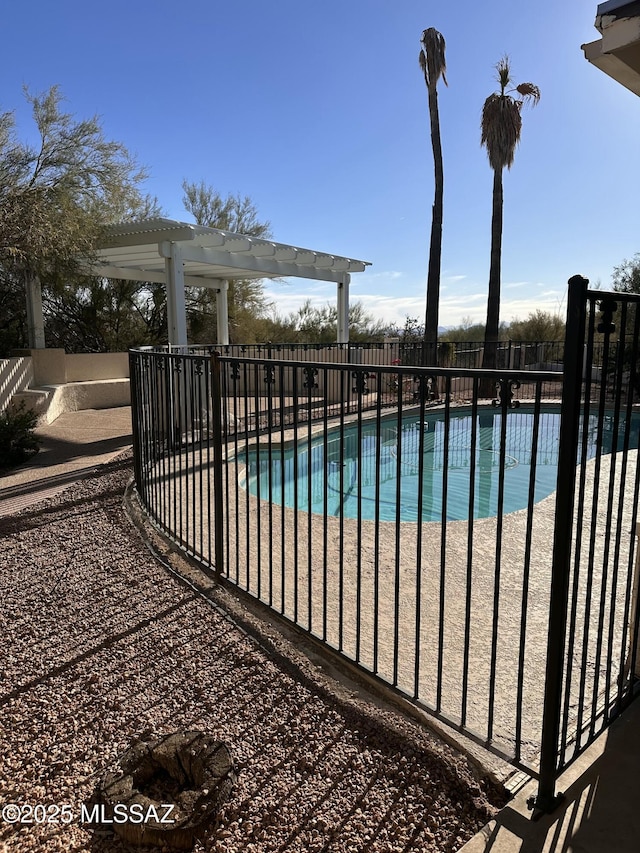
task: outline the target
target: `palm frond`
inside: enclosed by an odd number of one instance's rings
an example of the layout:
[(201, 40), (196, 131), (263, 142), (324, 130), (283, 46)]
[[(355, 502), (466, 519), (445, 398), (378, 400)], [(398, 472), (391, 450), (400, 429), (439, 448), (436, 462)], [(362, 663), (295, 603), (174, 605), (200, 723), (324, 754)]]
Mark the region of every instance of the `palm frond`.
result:
[(516, 90), (522, 97), (522, 102), (525, 103), (532, 99), (534, 107), (539, 102), (541, 95), (539, 87), (529, 82), (519, 84), (516, 88)]
[(492, 169), (497, 170), (504, 168), (510, 168), (513, 162), (516, 148), (520, 139), (522, 124), (522, 118), (520, 109), (521, 103), (515, 99), (509, 96), (494, 93), (486, 99), (483, 107), (481, 121), (481, 145), (486, 147), (488, 158)]
[(427, 87), (435, 87), (441, 76), (446, 86), (447, 84), (446, 76), (445, 41), (441, 33), (434, 28), (428, 28), (423, 31), (421, 39), (421, 43), (422, 47), (419, 55), (419, 63), (424, 75)]
[(419, 64), (422, 70), (426, 82), (428, 87), (427, 65), (426, 54), (422, 48), (419, 55)]
[(510, 61), (509, 57), (505, 54), (496, 65), (496, 69), (497, 75), (496, 79), (499, 84), (501, 93), (503, 96), (512, 82)]

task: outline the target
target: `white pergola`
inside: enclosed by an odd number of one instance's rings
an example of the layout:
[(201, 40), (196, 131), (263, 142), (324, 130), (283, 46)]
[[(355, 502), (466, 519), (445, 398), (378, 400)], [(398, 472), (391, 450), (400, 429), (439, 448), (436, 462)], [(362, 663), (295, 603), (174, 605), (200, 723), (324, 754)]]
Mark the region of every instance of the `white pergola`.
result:
[(100, 276), (166, 284), (167, 295), (169, 344), (181, 346), (188, 344), (185, 303), (185, 286), (213, 288), (216, 294), (218, 344), (229, 343), (227, 293), (229, 280), (295, 277), (336, 283), (338, 315), (337, 342), (348, 342), (349, 285), (351, 273), (364, 271), (368, 262), (290, 246), (269, 240), (162, 218), (108, 226), (104, 244), (97, 249), (98, 262), (91, 265), (91, 274)]

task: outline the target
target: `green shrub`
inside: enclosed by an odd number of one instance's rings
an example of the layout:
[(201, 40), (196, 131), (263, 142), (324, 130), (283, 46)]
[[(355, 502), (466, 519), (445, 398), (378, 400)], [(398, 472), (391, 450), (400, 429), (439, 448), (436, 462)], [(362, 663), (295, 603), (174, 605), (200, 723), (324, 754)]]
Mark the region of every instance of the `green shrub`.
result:
[(10, 468), (23, 462), (39, 451), (40, 438), (33, 433), (38, 421), (38, 415), (26, 407), (23, 400), (19, 406), (11, 406), (4, 412), (0, 414), (0, 469)]

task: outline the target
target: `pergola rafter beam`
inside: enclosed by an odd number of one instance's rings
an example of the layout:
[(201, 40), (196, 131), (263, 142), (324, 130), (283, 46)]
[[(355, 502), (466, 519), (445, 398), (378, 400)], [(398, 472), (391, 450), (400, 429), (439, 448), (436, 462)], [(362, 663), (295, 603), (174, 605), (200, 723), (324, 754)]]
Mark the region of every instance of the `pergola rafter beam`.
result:
[[(119, 228), (120, 232), (117, 238), (117, 247), (128, 247), (158, 244), (158, 235), (156, 230), (141, 230), (131, 231), (128, 223), (122, 226), (108, 226), (106, 230), (107, 234), (113, 233), (114, 228)], [(177, 242), (190, 241), (195, 238), (195, 232), (192, 226), (185, 224), (176, 223), (176, 227), (164, 229), (163, 238), (171, 242)], [(221, 237), (219, 245), (224, 242)], [(153, 220), (150, 222), (156, 222), (159, 220)]]
[[(320, 263), (310, 264), (302, 264), (276, 260), (272, 258), (258, 257), (244, 254), (238, 257), (233, 252), (229, 253), (213, 248), (199, 246), (191, 243), (182, 247), (184, 261), (228, 269), (235, 269), (239, 271), (238, 278), (242, 278), (241, 272), (258, 273), (260, 277), (285, 277), (294, 276), (311, 279), (338, 282), (342, 281), (342, 272), (350, 270), (350, 262), (339, 264), (337, 270), (334, 264), (325, 266)], [(166, 252), (170, 252), (171, 243), (162, 243), (161, 252), (166, 258)]]
[(276, 253), (276, 247), (272, 244), (263, 244), (265, 245), (252, 246), (251, 251), (254, 256), (259, 257), (265, 256), (268, 257), (275, 257)]
[[(88, 273), (106, 278), (163, 284), (167, 283), (166, 273), (156, 270), (148, 270), (136, 268), (130, 268), (114, 266), (100, 266), (96, 267), (87, 268)], [(184, 284), (191, 287), (202, 287), (209, 288), (218, 286), (214, 280), (195, 275), (184, 274)]]
[(106, 278), (121, 279), (144, 282), (161, 283), (166, 284), (166, 272), (155, 270), (148, 270), (140, 268), (110, 265), (101, 265), (97, 266), (87, 267), (87, 272), (93, 275)]
[(295, 260), (296, 256), (296, 250), (293, 248), (287, 248), (280, 246), (276, 248), (275, 255), (275, 259), (281, 261), (286, 261)]

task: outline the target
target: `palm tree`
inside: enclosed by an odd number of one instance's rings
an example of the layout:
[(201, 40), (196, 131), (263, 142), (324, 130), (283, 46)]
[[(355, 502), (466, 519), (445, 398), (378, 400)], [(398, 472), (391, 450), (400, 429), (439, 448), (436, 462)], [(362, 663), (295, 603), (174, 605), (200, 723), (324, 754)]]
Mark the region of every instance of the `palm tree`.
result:
[(540, 98), (540, 89), (532, 83), (523, 83), (513, 87), (509, 59), (505, 55), (496, 66), (497, 79), (501, 90), (490, 95), (484, 103), (481, 121), (481, 145), (486, 147), (489, 163), (494, 172), (489, 287), (483, 361), (483, 368), (495, 369), (496, 363), (500, 306), (502, 230), (503, 218), (503, 193), (502, 174), (505, 167), (510, 169), (514, 159), (516, 148), (520, 140), (522, 125), (522, 106), (531, 100), (535, 106)]
[(428, 92), (431, 137), (434, 161), (435, 188), (433, 206), (428, 269), (424, 342), (425, 343), (424, 364), (437, 365), (437, 339), (443, 214), (443, 189), (444, 181), (437, 94), (437, 83), (441, 76), (446, 86), (445, 39), (435, 28), (428, 28), (422, 33), (419, 63), (423, 72)]

